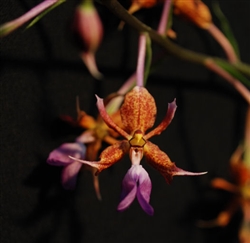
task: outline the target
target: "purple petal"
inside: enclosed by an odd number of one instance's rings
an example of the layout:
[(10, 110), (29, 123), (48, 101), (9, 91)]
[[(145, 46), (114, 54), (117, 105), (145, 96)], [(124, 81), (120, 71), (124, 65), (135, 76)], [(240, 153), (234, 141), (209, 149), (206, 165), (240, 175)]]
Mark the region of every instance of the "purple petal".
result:
[(138, 201), (145, 212), (149, 214), (149, 215), (153, 215), (154, 214), (154, 210), (150, 204), (149, 205), (151, 191), (152, 187), (152, 184), (148, 174), (144, 168), (140, 165), (138, 167), (140, 171), (139, 172), (139, 185), (137, 191), (137, 197)]
[(126, 174), (123, 180), (122, 185), (122, 192), (121, 197), (122, 199), (117, 208), (118, 211), (122, 211), (128, 208), (135, 198), (137, 189), (136, 182), (133, 177), (132, 174), (132, 168), (134, 167), (131, 167)]
[(64, 143), (66, 144), (62, 144), (61, 146), (54, 150), (50, 153), (48, 158), (47, 161), (48, 164), (56, 166), (65, 166), (73, 162), (73, 160), (69, 158), (69, 155), (77, 158), (81, 158), (84, 159), (85, 155), (86, 149), (85, 145), (81, 143)]
[(62, 184), (64, 188), (68, 190), (72, 190), (75, 189), (78, 172), (80, 171), (82, 164), (78, 162), (74, 162), (70, 164), (63, 168), (61, 176)]
[[(139, 202), (139, 203), (144, 211), (150, 215), (153, 215), (154, 211), (152, 207), (149, 203), (152, 186), (151, 181), (145, 169), (140, 165), (132, 165), (125, 176), (123, 182), (122, 200), (118, 206), (117, 210), (121, 211), (124, 210), (130, 206), (130, 205), (133, 201), (136, 195)], [(139, 182), (139, 186), (137, 188), (137, 182)]]

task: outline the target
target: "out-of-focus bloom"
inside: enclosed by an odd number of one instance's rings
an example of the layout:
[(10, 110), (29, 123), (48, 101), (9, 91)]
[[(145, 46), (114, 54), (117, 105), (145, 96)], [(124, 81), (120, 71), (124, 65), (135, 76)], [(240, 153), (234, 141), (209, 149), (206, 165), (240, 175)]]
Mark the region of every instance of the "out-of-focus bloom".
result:
[(8, 22), (0, 26), (0, 37), (3, 37), (9, 34), (30, 20), (46, 10), (53, 6), (53, 7), (65, 1), (66, 0), (46, 0), (36, 6), (20, 17), (11, 21)]
[(211, 14), (208, 7), (200, 0), (173, 0), (174, 12), (177, 15), (179, 15), (187, 19), (195, 24), (201, 28), (206, 29), (210, 28), (209, 27), (211, 23), (212, 25), (212, 19)]
[[(135, 86), (125, 97), (124, 102), (120, 109), (120, 113), (123, 125), (123, 129), (116, 124), (115, 123), (106, 112), (102, 98), (97, 97), (97, 106), (101, 116), (107, 125), (126, 139), (116, 143), (106, 148), (100, 155), (100, 161), (88, 161), (70, 157), (75, 160), (91, 166), (97, 169), (97, 174), (120, 160), (126, 153), (130, 153), (130, 158), (132, 162), (137, 161), (136, 164), (139, 164), (138, 160), (140, 161), (143, 155), (145, 155), (147, 162), (159, 171), (164, 177), (169, 184), (173, 176), (180, 175), (200, 175), (205, 173), (196, 173), (185, 171), (177, 167), (164, 152), (159, 149), (159, 147), (147, 140), (153, 136), (158, 135), (167, 128), (173, 118), (177, 106), (176, 106), (175, 101), (169, 104), (168, 111), (163, 121), (155, 128), (147, 134), (144, 133), (154, 125), (156, 113), (156, 107), (154, 99), (144, 87)], [(149, 194), (145, 191), (150, 191), (148, 186), (144, 186), (138, 190), (144, 194)], [(138, 174), (137, 173), (140, 185), (140, 178), (143, 174), (142, 170), (137, 170)], [(134, 175), (133, 180), (137, 179)], [(132, 181), (128, 179), (124, 181)], [(131, 177), (131, 172), (129, 174)]]
[[(96, 119), (80, 109), (78, 98), (77, 100), (77, 110), (78, 116), (77, 121), (68, 116), (61, 116), (62, 120), (74, 126), (80, 127), (86, 130), (80, 136), (76, 138), (76, 143), (72, 144), (67, 144), (66, 149), (69, 145), (72, 147), (79, 147), (82, 143), (81, 147), (84, 148), (84, 153), (78, 153), (77, 156), (72, 155), (75, 151), (68, 150), (69, 154), (65, 149), (65, 153), (62, 155), (67, 157), (67, 160), (63, 157), (66, 162), (70, 161), (74, 161), (68, 157), (70, 155), (74, 157), (78, 157), (80, 159), (95, 160), (101, 148), (103, 141), (109, 144), (113, 144), (117, 142), (116, 137), (119, 135), (105, 124), (99, 115)], [(116, 101), (111, 98), (107, 98), (110, 102), (107, 101), (107, 104), (113, 105), (117, 105), (111, 114), (112, 119), (118, 124), (121, 124), (121, 120), (118, 108), (121, 101)], [(98, 199), (101, 200), (101, 196), (100, 192), (98, 176), (95, 176), (96, 168), (91, 167), (87, 166), (87, 169), (90, 169), (93, 175), (93, 181), (96, 194)], [(54, 165), (53, 158), (58, 157), (58, 153), (61, 153), (62, 149), (60, 147), (52, 152), (51, 153), (47, 163)], [(77, 164), (83, 164), (78, 162), (77, 162)], [(76, 151), (79, 152), (79, 150)]]
[(246, 119), (244, 145), (239, 145), (231, 157), (230, 162), (230, 167), (232, 178), (234, 183), (229, 182), (222, 178), (216, 178), (212, 180), (211, 184), (213, 188), (229, 191), (235, 195), (228, 205), (228, 207), (219, 214), (216, 219), (209, 221), (201, 221), (199, 226), (206, 227), (210, 227), (219, 226), (223, 227), (227, 226), (231, 219), (234, 213), (240, 208), (243, 214), (242, 224), (239, 233), (239, 238), (241, 243), (250, 243), (250, 179), (250, 156), (249, 158), (250, 150), (250, 106), (248, 108)]
[(94, 140), (94, 137), (93, 137), (89, 134), (84, 133), (84, 134), (77, 138), (77, 141), (73, 143), (65, 143), (51, 152), (47, 160), (47, 163), (51, 165), (58, 166), (62, 166), (64, 167), (62, 171), (61, 178), (62, 184), (65, 189), (71, 189), (69, 190), (75, 189), (76, 185), (77, 176), (82, 166), (82, 163), (77, 162), (69, 158), (68, 155), (70, 155), (76, 157), (80, 159), (85, 159), (86, 153), (86, 147), (84, 143), (90, 142)]
[(202, 227), (213, 227), (218, 226), (223, 227), (227, 226), (235, 212), (240, 208), (241, 208), (243, 214), (243, 218), (241, 228), (239, 232), (239, 238), (241, 243), (249, 243), (250, 238), (248, 237), (250, 234), (250, 173), (250, 167), (245, 166), (241, 158), (242, 156), (243, 150), (241, 146), (239, 146), (234, 153), (231, 158), (230, 165), (232, 176), (234, 183), (229, 182), (222, 178), (216, 178), (212, 180), (211, 184), (213, 188), (229, 191), (235, 195), (228, 205), (226, 209), (219, 213), (216, 219), (209, 221), (200, 221), (199, 225)]
[(95, 78), (99, 79), (103, 76), (98, 70), (95, 58), (95, 54), (101, 42), (103, 35), (103, 26), (101, 20), (95, 7), (92, 0), (83, 0), (81, 4), (77, 7), (74, 18), (73, 25), (73, 31), (78, 43), (82, 49), (81, 53), (81, 57), (90, 72)]

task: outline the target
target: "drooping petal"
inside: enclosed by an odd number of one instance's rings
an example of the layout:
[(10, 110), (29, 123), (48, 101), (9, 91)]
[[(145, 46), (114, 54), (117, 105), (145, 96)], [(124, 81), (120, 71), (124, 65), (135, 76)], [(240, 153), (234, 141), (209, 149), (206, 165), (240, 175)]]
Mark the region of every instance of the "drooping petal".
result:
[(129, 143), (125, 140), (110, 146), (105, 149), (100, 155), (100, 161), (88, 161), (79, 159), (75, 157), (69, 156), (70, 158), (74, 160), (93, 167), (97, 169), (96, 175), (97, 175), (103, 170), (109, 167), (120, 160), (128, 151), (129, 147)]
[(148, 163), (153, 167), (159, 171), (164, 177), (167, 183), (171, 183), (173, 176), (180, 175), (192, 175), (190, 176), (201, 175), (207, 173), (207, 172), (196, 173), (183, 170), (177, 167), (170, 159), (167, 154), (160, 150), (159, 147), (152, 143), (148, 141), (144, 147), (144, 153)]
[(83, 52), (82, 51), (81, 56), (82, 59), (89, 71), (92, 76), (97, 79), (101, 79), (103, 76), (103, 74), (98, 70), (96, 62), (95, 56), (93, 52)]
[[(145, 170), (141, 165), (136, 164), (131, 166), (131, 167), (126, 174), (123, 180), (122, 187), (122, 193), (121, 197), (122, 199), (117, 208), (118, 211), (122, 211), (128, 208), (131, 204), (135, 198), (136, 195), (138, 200), (138, 201), (144, 211), (150, 215), (153, 215), (154, 211), (152, 207), (149, 203), (151, 190), (152, 186), (150, 179), (147, 172)], [(136, 185), (139, 184), (138, 186)]]
[(137, 191), (137, 197), (138, 201), (143, 209), (147, 214), (152, 215), (154, 214), (154, 210), (152, 206), (149, 204), (151, 191), (152, 187), (152, 184), (148, 174), (144, 168), (140, 165), (139, 166), (140, 170), (139, 179), (139, 185)]
[(61, 176), (62, 182), (63, 187), (68, 190), (72, 190), (75, 189), (78, 172), (79, 172), (82, 166), (82, 164), (78, 162), (72, 162), (72, 163), (63, 168)]
[(174, 116), (176, 110), (177, 108), (176, 101), (175, 98), (173, 102), (168, 104), (168, 108), (167, 113), (164, 118), (162, 122), (155, 128), (143, 137), (147, 140), (153, 136), (161, 134), (161, 132), (165, 130), (171, 122)]
[(97, 106), (101, 116), (105, 123), (112, 129), (113, 129), (122, 136), (128, 140), (132, 137), (126, 132), (118, 126), (115, 124), (106, 111), (103, 101), (103, 99), (99, 98), (96, 94), (97, 102)]
[(136, 180), (134, 180), (131, 169), (133, 168), (131, 167), (126, 174), (123, 180), (122, 185), (122, 192), (121, 197), (122, 199), (117, 208), (118, 211), (122, 211), (128, 208), (134, 200), (137, 192)]
[(154, 125), (156, 113), (157, 112), (155, 103), (154, 99), (148, 91), (144, 87), (140, 87), (136, 86), (130, 92), (126, 94), (123, 105), (120, 109), (120, 112), (125, 131), (130, 134), (139, 129), (141, 130), (143, 134), (150, 128)]
[(86, 148), (84, 144), (76, 142), (77, 143), (65, 143), (61, 145), (61, 146), (54, 150), (50, 153), (48, 158), (47, 161), (48, 164), (56, 166), (65, 166), (73, 162), (73, 160), (69, 158), (69, 155), (75, 157), (79, 159), (83, 159), (85, 158)]

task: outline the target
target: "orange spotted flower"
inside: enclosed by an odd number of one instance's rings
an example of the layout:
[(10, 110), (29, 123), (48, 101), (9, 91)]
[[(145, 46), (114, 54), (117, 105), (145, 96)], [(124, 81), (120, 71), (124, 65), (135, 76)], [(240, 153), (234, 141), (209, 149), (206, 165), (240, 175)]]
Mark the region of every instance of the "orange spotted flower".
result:
[(185, 18), (189, 20), (201, 28), (206, 29), (212, 24), (212, 19), (211, 14), (208, 7), (200, 0), (173, 0), (174, 12), (177, 15), (183, 16)]
[(140, 204), (144, 211), (151, 215), (153, 214), (153, 209), (149, 204), (151, 189), (151, 182), (148, 175), (140, 164), (141, 158), (145, 155), (147, 162), (159, 171), (164, 177), (169, 184), (175, 175), (200, 175), (205, 173), (196, 173), (185, 171), (177, 167), (164, 152), (159, 149), (159, 147), (149, 141), (151, 137), (158, 135), (167, 128), (174, 116), (175, 111), (177, 107), (175, 101), (169, 104), (167, 114), (161, 123), (154, 129), (147, 133), (145, 132), (154, 125), (157, 110), (154, 99), (145, 87), (135, 86), (125, 97), (124, 102), (120, 109), (120, 113), (123, 125), (123, 128), (117, 125), (111, 118), (106, 111), (104, 106), (103, 99), (97, 97), (97, 104), (101, 117), (108, 126), (113, 129), (125, 139), (114, 144), (106, 148), (100, 155), (100, 161), (91, 161), (83, 160), (72, 157), (71, 158), (84, 164), (89, 165), (97, 169), (97, 174), (122, 159), (123, 156), (127, 153), (129, 154), (132, 164), (131, 168), (126, 175), (123, 182), (123, 191), (122, 200), (117, 209), (121, 211), (127, 208), (132, 202), (136, 195)]

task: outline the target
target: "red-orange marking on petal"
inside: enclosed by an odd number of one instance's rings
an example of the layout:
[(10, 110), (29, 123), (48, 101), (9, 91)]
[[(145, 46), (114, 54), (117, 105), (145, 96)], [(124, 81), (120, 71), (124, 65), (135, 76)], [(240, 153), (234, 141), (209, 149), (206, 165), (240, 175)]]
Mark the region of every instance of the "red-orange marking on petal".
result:
[(126, 94), (123, 105), (120, 109), (120, 112), (122, 120), (124, 126), (124, 130), (130, 134), (133, 134), (136, 130), (140, 129), (143, 133), (154, 125), (156, 113), (156, 107), (154, 99), (148, 91), (143, 87), (135, 86), (133, 90)]
[(104, 121), (109, 127), (113, 129), (122, 136), (128, 140), (132, 137), (131, 136), (117, 125), (118, 124), (115, 124), (106, 111), (104, 106), (103, 99), (99, 98), (96, 94), (97, 102), (97, 106), (101, 116)]
[(90, 161), (82, 160), (69, 156), (70, 158), (74, 160), (93, 167), (97, 169), (96, 175), (97, 175), (103, 170), (111, 166), (115, 163), (119, 161), (128, 151), (129, 149), (129, 142), (124, 140), (120, 142), (110, 146), (105, 149), (100, 155), (100, 161)]
[(198, 172), (198, 173), (186, 171), (182, 169), (177, 167), (170, 159), (167, 154), (160, 150), (159, 147), (152, 143), (148, 141), (147, 142), (144, 147), (145, 156), (147, 160), (148, 163), (155, 168), (163, 175), (167, 182), (169, 184), (172, 180), (173, 176), (178, 176), (176, 175), (182, 176), (187, 175), (194, 176), (206, 174), (208, 172)]
[(173, 173), (176, 169), (175, 163), (173, 163), (170, 159), (167, 154), (160, 150), (158, 146), (148, 141), (147, 142), (144, 147), (144, 153), (147, 161), (150, 165), (156, 169), (163, 175), (167, 182), (168, 183), (170, 183), (172, 181)]
[(167, 113), (164, 118), (162, 122), (155, 128), (143, 137), (147, 140), (153, 136), (161, 134), (161, 132), (165, 130), (171, 122), (174, 116), (176, 110), (177, 108), (176, 101), (175, 98), (173, 102), (168, 104), (168, 108)]

